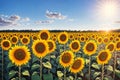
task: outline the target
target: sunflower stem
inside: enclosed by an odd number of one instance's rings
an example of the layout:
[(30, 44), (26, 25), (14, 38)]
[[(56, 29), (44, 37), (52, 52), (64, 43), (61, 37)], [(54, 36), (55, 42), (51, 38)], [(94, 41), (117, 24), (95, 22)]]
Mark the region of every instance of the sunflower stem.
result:
[(102, 73), (101, 80), (105, 79), (104, 78), (104, 63), (102, 66)]
[(42, 80), (42, 58), (40, 58), (40, 80)]
[(89, 56), (89, 80), (90, 80), (91, 74), (91, 56)]
[[(50, 69), (48, 69), (48, 73), (50, 74)], [(50, 63), (50, 57), (49, 58), (48, 62), (49, 61)], [(50, 53), (48, 56), (51, 56)]]
[(21, 80), (21, 66), (19, 66), (19, 80)]
[(66, 68), (64, 68), (64, 80), (66, 80)]
[(2, 51), (2, 80), (4, 80), (3, 75), (4, 77), (4, 57), (3, 48)]
[(115, 80), (115, 75), (116, 63), (116, 53), (112, 54), (114, 55), (114, 63), (113, 74), (113, 80)]
[(77, 80), (77, 72), (75, 75), (75, 80)]

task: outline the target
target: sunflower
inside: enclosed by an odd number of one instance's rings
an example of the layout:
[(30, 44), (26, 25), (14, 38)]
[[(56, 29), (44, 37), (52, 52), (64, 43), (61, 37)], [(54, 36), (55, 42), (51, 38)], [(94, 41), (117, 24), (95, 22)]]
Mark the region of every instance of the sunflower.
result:
[(72, 40), (74, 39), (74, 35), (73, 34), (69, 34), (69, 39)]
[(59, 61), (61, 65), (65, 68), (70, 66), (73, 62), (74, 58), (74, 55), (72, 51), (64, 51), (60, 56), (60, 61)]
[(29, 37), (23, 37), (21, 40), (22, 44), (26, 45), (30, 43), (30, 41)]
[(75, 40), (71, 42), (70, 45), (70, 49), (74, 52), (78, 52), (79, 51), (81, 46), (80, 47), (80, 42), (77, 40)]
[(105, 50), (100, 51), (97, 57), (97, 60), (98, 64), (103, 64), (101, 65), (106, 64), (107, 64), (111, 57), (110, 51), (107, 49)]
[(83, 48), (84, 53), (90, 56), (95, 53), (97, 49), (97, 45), (95, 41), (91, 40), (87, 42), (86, 42)]
[(111, 42), (107, 45), (106, 44), (106, 49), (110, 49), (108, 50), (112, 52), (113, 50), (114, 52), (115, 47), (115, 43)]
[(54, 37), (51, 39), (55, 42), (58, 40), (56, 39), (58, 38)]
[(97, 39), (97, 43), (100, 44), (104, 41), (103, 40), (102, 37), (98, 37)]
[(32, 38), (32, 40), (37, 40), (37, 36), (35, 35), (33, 35)]
[(116, 37), (114, 41), (119, 41), (120, 39), (119, 37)]
[(73, 63), (70, 67), (70, 70), (71, 72), (76, 74), (77, 73), (81, 71), (84, 67), (84, 65), (85, 63), (83, 58), (76, 58)]
[(67, 43), (68, 39), (68, 33), (66, 32), (61, 32), (58, 36), (58, 42), (62, 44), (63, 44)]
[(19, 37), (21, 40), (23, 38), (23, 34), (20, 34)]
[(106, 36), (103, 40), (103, 43), (106, 44), (109, 42), (108, 36), (107, 38)]
[(47, 30), (43, 30), (39, 32), (38, 37), (39, 38), (42, 40), (49, 40), (50, 36), (50, 32)]
[(11, 46), (11, 44), (9, 40), (2, 40), (1, 45), (2, 49), (4, 50), (8, 50)]
[(12, 47), (12, 48), (9, 52), (9, 58), (12, 62), (13, 63), (17, 66), (20, 66), (24, 64), (28, 63), (28, 62), (30, 59), (30, 53), (28, 47), (24, 46), (14, 46), (16, 47)]
[(120, 50), (120, 40), (118, 41), (116, 41), (116, 48), (115, 46), (116, 50)]
[(80, 41), (83, 42), (85, 41), (85, 36), (80, 36)]
[(17, 36), (13, 36), (11, 39), (11, 43), (13, 44), (17, 44), (18, 40), (18, 37)]
[(49, 51), (49, 47), (46, 41), (44, 40), (37, 40), (33, 42), (32, 48), (33, 52), (35, 55), (36, 56), (39, 58), (42, 58), (46, 56)]
[(2, 35), (0, 33), (0, 39), (2, 39)]
[(47, 41), (49, 48), (49, 53), (53, 52), (56, 48), (56, 45), (54, 41), (53, 40), (49, 40)]

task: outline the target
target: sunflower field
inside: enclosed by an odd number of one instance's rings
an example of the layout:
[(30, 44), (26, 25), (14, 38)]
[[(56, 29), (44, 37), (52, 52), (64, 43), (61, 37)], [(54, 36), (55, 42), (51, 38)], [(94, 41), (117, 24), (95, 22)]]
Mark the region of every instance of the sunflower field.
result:
[(75, 31), (59, 31), (39, 30), (41, 31), (21, 32), (0, 32), (0, 80), (120, 80), (120, 33), (118, 32), (91, 32), (85, 31), (87, 32)]

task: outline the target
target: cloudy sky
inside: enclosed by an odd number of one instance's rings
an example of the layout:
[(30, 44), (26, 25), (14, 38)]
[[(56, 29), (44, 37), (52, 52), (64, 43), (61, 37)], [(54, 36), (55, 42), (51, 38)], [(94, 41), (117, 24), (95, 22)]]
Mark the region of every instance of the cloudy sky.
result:
[(120, 0), (0, 0), (0, 30), (5, 30), (9, 29), (11, 30), (13, 29), (18, 30), (22, 30), (26, 29), (29, 30), (33, 29), (34, 30), (47, 29), (52, 30), (50, 29), (57, 30), (105, 30), (116, 29), (120, 29)]

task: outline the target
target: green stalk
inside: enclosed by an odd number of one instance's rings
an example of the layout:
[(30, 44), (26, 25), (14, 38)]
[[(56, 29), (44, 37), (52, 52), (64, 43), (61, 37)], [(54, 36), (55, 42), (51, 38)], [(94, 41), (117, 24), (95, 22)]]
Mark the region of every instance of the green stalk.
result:
[(75, 75), (75, 80), (77, 80), (77, 72)]
[(113, 74), (113, 80), (115, 80), (115, 75), (116, 63), (116, 59), (117, 61), (116, 57), (116, 53), (112, 54), (114, 55), (114, 63)]
[(42, 80), (42, 58), (40, 58), (40, 80)]
[(104, 63), (102, 66), (102, 73), (101, 80), (105, 79), (104, 78)]
[(19, 66), (19, 80), (21, 80), (21, 66)]
[[(48, 69), (48, 74), (50, 74), (50, 69)], [(49, 58), (48, 62), (49, 61), (50, 63), (50, 57)], [(49, 52), (49, 55), (47, 56), (50, 56), (51, 56)]]
[(2, 48), (2, 79), (3, 80), (4, 80), (4, 53), (3, 52), (4, 52)]
[(89, 56), (89, 80), (90, 80), (91, 74), (91, 56)]
[(64, 68), (64, 80), (66, 80), (66, 68)]

